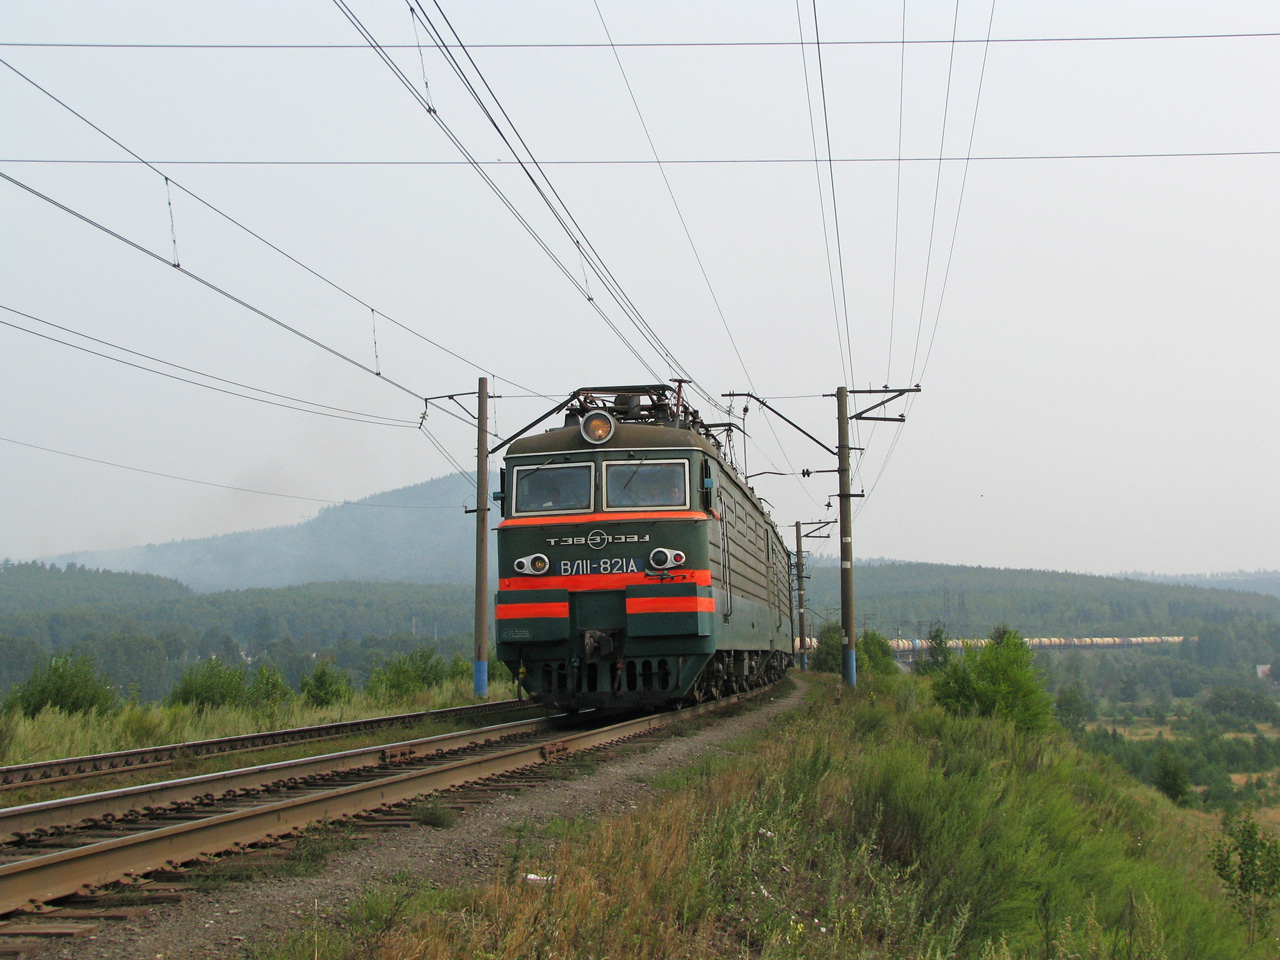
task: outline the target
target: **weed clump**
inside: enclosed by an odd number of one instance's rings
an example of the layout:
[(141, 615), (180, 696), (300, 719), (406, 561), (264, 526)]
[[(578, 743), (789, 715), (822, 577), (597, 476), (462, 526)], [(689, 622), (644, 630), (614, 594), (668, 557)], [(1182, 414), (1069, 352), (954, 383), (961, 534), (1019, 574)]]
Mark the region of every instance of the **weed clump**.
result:
[(437, 828), (447, 828), (452, 826), (456, 818), (456, 810), (443, 804), (436, 798), (429, 798), (419, 802), (412, 807), (410, 812), (413, 819), (422, 825)]

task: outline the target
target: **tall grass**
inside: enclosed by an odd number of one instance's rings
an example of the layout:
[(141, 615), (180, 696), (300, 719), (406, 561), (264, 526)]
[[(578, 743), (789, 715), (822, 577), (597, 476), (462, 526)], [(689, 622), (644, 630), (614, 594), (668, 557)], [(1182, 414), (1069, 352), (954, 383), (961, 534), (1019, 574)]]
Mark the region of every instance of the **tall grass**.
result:
[[(298, 697), (285, 701), (268, 701), (256, 706), (233, 705), (209, 708), (194, 704), (165, 705), (128, 703), (114, 713), (84, 715), (47, 707), (31, 718), (13, 710), (0, 718), (0, 764), (11, 764), (114, 751), (370, 717), (390, 713), (436, 709), (474, 701), (471, 678), (454, 678), (395, 700), (358, 692), (348, 700), (319, 708)], [(490, 683), (490, 700), (515, 697), (514, 684)]]
[[(523, 853), (501, 879), (483, 888), (443, 898), (434, 890), (406, 900), (400, 925), (363, 946), (349, 943), (333, 956), (375, 955), (393, 960), (452, 958), (596, 957), (685, 958), (913, 957), (919, 960), (1045, 958), (1171, 957), (1240, 957), (1244, 944), (1217, 894), (1201, 849), (1175, 807), (1056, 734), (1025, 734), (999, 718), (953, 718), (928, 701), (928, 688), (913, 678), (864, 684), (856, 695), (834, 705), (825, 689), (797, 715), (790, 715), (750, 751), (703, 765), (672, 794), (631, 818), (601, 822), (549, 852)], [(523, 881), (528, 873), (556, 879), (545, 885)]]

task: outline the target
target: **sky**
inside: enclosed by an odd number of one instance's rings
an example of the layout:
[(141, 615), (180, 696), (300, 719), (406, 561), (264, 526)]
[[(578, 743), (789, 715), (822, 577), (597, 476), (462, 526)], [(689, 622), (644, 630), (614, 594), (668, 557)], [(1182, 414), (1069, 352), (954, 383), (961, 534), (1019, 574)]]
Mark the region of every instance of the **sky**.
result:
[[(1280, 353), (1280, 127), (1275, 122), (1280, 10), (1268, 3), (824, 2), (425, 2), (417, 9), (389, 0), (193, 4), (11, 1), (0, 7), (0, 471), (0, 554), (17, 560), (300, 522), (323, 506), (418, 482), (475, 463), (475, 427), (458, 403), (422, 398), (476, 390), (477, 376), (493, 377), (495, 435), (505, 437), (579, 386), (692, 376), (706, 420), (727, 392), (753, 392), (829, 443), (835, 440), (834, 388), (922, 387), (885, 408), (906, 423), (857, 423), (857, 556), (1092, 572), (1280, 569), (1276, 360)], [(830, 455), (752, 403), (737, 452), (748, 473), (831, 469)], [(752, 478), (780, 526), (829, 518), (835, 476)], [(507, 136), (500, 137), (431, 36), (451, 33), (451, 53)], [(512, 157), (536, 158), (566, 231)]]

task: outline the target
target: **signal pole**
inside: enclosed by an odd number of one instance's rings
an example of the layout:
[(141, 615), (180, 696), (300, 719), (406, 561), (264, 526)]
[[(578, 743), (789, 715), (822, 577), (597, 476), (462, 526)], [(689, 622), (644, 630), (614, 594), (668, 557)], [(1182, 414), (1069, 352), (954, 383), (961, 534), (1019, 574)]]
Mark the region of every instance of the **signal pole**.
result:
[(796, 547), (796, 571), (798, 606), (799, 658), (801, 670), (808, 671), (808, 654), (805, 645), (807, 640), (806, 621), (803, 549), (801, 521), (795, 521)]
[(488, 382), (486, 377), (481, 377), (478, 384), (477, 423), (476, 530), (475, 606), (474, 623), (474, 695), (485, 698), (488, 694), (488, 630), (489, 626), (488, 555), (489, 470), (488, 465)]
[(849, 435), (848, 390), (843, 384), (836, 391), (838, 415), (838, 446), (840, 565), (842, 652), (842, 674), (845, 685), (856, 686), (856, 635), (854, 617), (854, 599), (852, 525), (851, 461)]

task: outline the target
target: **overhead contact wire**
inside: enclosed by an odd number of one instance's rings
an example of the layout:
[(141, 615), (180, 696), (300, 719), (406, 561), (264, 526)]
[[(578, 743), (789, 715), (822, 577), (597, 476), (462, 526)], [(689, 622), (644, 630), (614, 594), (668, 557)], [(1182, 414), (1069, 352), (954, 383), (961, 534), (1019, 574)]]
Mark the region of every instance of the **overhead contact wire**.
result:
[[(159, 370), (58, 338), (0, 319), (0, 325), (55, 343), (139, 370), (224, 394), (310, 414), (375, 425), (402, 427), (415, 427), (418, 421), (366, 413), (309, 401), (255, 387), (167, 361), (100, 339), (1, 304), (0, 309), (16, 315), (107, 347), (204, 378), (266, 395), (262, 397), (249, 395)], [(274, 396), (277, 400), (265, 398)], [(294, 406), (301, 403), (308, 406)]]
[(424, 26), (438, 42), (439, 49), (500, 137), (515, 157), (526, 177), (571, 241), (585, 243), (587, 261), (615, 301), (648, 343), (669, 365), (680, 378), (688, 380), (695, 391), (719, 409), (719, 402), (691, 375), (640, 312), (598, 252), (541, 166), (445, 13), (437, 0), (433, 4), (477, 76), (541, 179), (539, 183), (485, 103), (439, 31), (431, 21), (420, 0), (409, 0), (422, 14)]
[[(967, 180), (968, 164), (966, 160), (962, 176), (952, 234), (932, 331), (920, 374), (922, 381), (930, 359), (945, 296), (956, 240)], [(889, 448), (871, 487), (854, 515), (855, 520), (863, 509), (882, 478), (895, 451), (902, 433), (903, 424), (899, 424)], [(985, 77), (985, 72), (990, 46), (984, 46), (967, 149), (971, 156), (979, 108)], [(987, 31), (989, 39), (993, 26), (996, 0), (992, 0)], [(919, 394), (913, 394), (906, 397), (905, 412), (909, 414)]]
[(409, 80), (358, 18), (342, 0), (334, 0), (335, 4), (364, 38), (367, 43), (437, 125), (462, 156), (467, 164), (473, 168), (498, 199), (575, 288), (581, 293), (594, 310), (635, 358), (656, 380), (661, 378), (574, 277), (572, 271), (563, 263), (472, 154)]
[[(1, 171), (0, 178), (18, 187), (131, 248), (152, 258), (245, 309), (343, 361), (367, 373), (422, 402), (424, 398), (412, 389), (391, 378), (379, 375), (370, 367), (233, 294), (220, 286), (179, 265), (173, 264), (164, 256), (121, 234)], [(464, 418), (444, 409), (445, 414), (465, 422)]]
[(831, 251), (831, 242), (828, 229), (826, 204), (822, 181), (820, 158), (816, 137), (816, 127), (813, 109), (813, 100), (804, 41), (800, 0), (795, 3), (806, 99), (813, 156), (812, 160), (817, 187), (832, 310), (837, 336), (838, 350), (842, 371), (843, 382), (849, 383), (849, 375), (840, 325), (840, 316)]
[(959, 0), (955, 0), (953, 23), (953, 43), (950, 49), (947, 80), (944, 98), (944, 110), (942, 120), (930, 226), (915, 343), (913, 351), (910, 380), (914, 382), (923, 325), (931, 268), (942, 172), (950, 94), (953, 75), (955, 46), (954, 41), (958, 25)]
[(332, 505), (375, 508), (420, 510), (427, 509), (457, 509), (453, 507), (422, 505), (369, 503), (313, 497), (253, 489), (160, 472), (29, 443), (1, 436), (0, 441), (35, 450), (93, 463), (157, 477), (245, 493)]
[(845, 345), (848, 352), (848, 375), (845, 386), (852, 386), (855, 377), (848, 303), (846, 271), (844, 264), (838, 205), (838, 195), (834, 174), (829, 116), (817, 5), (817, 0), (811, 0), (814, 22), (815, 44), (826, 148), (826, 155), (832, 203), (832, 214), (835, 237), (845, 339)]
[[(30, 77), (0, 57), (0, 63), (77, 118), (164, 180), (167, 194), (170, 184), (211, 211), (344, 296), (368, 310), (375, 311), (373, 305), (292, 255), (226, 212), (169, 176), (152, 162), (147, 160)], [(487, 369), (379, 310), (376, 312), (397, 327), (480, 372), (489, 373)], [(168, 204), (174, 254), (170, 264), (179, 268), (176, 233), (171, 197)], [(528, 392), (529, 388), (509, 379), (494, 377)]]

